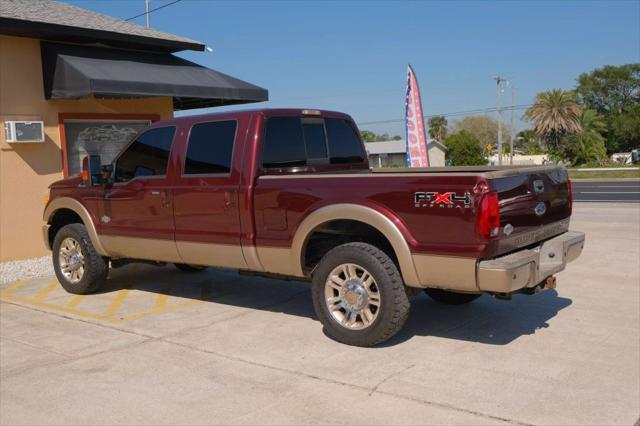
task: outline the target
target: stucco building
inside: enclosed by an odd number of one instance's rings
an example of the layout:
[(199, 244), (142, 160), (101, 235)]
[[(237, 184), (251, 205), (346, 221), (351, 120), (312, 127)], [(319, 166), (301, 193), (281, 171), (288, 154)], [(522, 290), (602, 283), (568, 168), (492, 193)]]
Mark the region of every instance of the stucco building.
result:
[[(406, 167), (406, 140), (397, 140), (395, 141), (373, 142), (366, 143), (365, 145), (371, 167)], [(445, 166), (445, 157), (447, 149), (445, 145), (435, 140), (430, 140), (427, 145), (430, 164), (433, 167), (440, 167)]]
[(43, 0), (0, 0), (0, 120), (5, 128), (0, 127), (0, 262), (46, 255), (41, 235), (42, 213), (48, 184), (79, 171), (82, 158), (88, 154), (100, 154), (104, 163), (108, 162), (135, 133), (152, 121), (171, 118), (175, 110), (264, 101), (268, 98), (267, 90), (179, 58), (171, 53), (187, 50), (205, 51), (203, 43), (159, 31), (62, 3)]

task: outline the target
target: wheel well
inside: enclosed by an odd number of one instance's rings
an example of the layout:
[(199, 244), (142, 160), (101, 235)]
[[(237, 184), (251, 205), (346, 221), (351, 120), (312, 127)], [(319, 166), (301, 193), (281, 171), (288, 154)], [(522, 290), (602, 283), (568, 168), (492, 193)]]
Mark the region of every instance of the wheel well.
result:
[(63, 227), (69, 224), (76, 223), (83, 223), (82, 219), (77, 213), (72, 210), (68, 209), (58, 209), (49, 221), (50, 226), (48, 236), (49, 242), (51, 247), (53, 246), (53, 242), (58, 231)]
[(397, 256), (389, 240), (378, 230), (372, 226), (360, 221), (350, 220), (334, 220), (322, 224), (315, 228), (308, 238), (303, 250), (302, 260), (303, 262), (303, 271), (307, 274), (311, 272), (327, 252), (336, 247), (343, 244), (353, 242), (362, 242), (370, 244), (378, 248), (383, 251), (398, 265), (398, 261)]

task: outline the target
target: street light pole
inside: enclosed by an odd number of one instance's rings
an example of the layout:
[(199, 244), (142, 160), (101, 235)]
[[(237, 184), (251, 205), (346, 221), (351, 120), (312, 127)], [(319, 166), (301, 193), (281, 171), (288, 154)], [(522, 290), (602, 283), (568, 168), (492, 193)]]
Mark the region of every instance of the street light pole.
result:
[(149, 6), (150, 0), (145, 0), (146, 8), (146, 27), (149, 28), (150, 28), (150, 19)]
[(498, 165), (502, 166), (502, 143), (503, 145), (502, 136), (502, 121), (501, 98), (501, 84), (506, 80), (499, 76), (493, 78), (496, 80), (496, 107), (498, 122)]
[(514, 147), (515, 130), (514, 126), (515, 104), (515, 87), (512, 82), (511, 85), (511, 117), (510, 122), (511, 120), (510, 127), (511, 125), (510, 134), (510, 165), (513, 165)]

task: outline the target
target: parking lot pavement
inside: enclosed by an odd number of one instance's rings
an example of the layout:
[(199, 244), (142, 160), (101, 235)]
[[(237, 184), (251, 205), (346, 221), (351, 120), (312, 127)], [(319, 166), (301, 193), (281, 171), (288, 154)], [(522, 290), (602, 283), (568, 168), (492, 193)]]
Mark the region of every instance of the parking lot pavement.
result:
[(584, 254), (558, 277), (558, 289), (533, 296), (517, 296), (509, 303), (484, 296), (468, 306), (444, 307), (421, 295), (415, 298), (407, 325), (399, 335), (380, 347), (365, 349), (341, 345), (325, 337), (313, 313), (308, 284), (251, 277), (220, 269), (189, 275), (170, 268), (134, 265), (112, 271), (107, 288), (97, 294), (85, 296), (67, 295), (51, 276), (2, 285), (0, 309), (0, 424), (492, 424), (635, 424), (640, 412), (640, 207), (636, 204), (583, 204), (576, 205), (571, 228), (588, 232)]

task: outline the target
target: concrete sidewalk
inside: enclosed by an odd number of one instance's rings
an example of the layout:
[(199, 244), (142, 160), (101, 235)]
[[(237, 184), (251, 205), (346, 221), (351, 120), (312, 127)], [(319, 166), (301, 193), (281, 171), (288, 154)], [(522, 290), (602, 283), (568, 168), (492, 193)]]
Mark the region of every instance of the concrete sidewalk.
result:
[(468, 306), (452, 307), (439, 305), (422, 294), (413, 300), (411, 315), (403, 332), (381, 347), (366, 349), (341, 345), (325, 337), (312, 309), (308, 284), (241, 276), (234, 272), (217, 270), (187, 275), (174, 269), (135, 265), (112, 271), (108, 288), (99, 294), (79, 297), (66, 294), (50, 276), (2, 286), (0, 309), (0, 424), (7, 424), (572, 424), (635, 424), (640, 410), (640, 205), (598, 205), (576, 204), (572, 228), (588, 232), (584, 255), (558, 276), (559, 289), (534, 296), (517, 296), (509, 303), (484, 296)]

